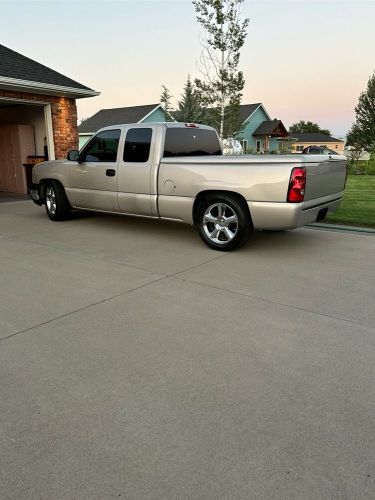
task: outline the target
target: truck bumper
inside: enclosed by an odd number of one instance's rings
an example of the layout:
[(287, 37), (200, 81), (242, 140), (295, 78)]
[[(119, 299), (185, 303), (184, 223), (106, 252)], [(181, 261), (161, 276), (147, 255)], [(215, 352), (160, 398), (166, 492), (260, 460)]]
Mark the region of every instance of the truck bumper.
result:
[(341, 202), (341, 197), (329, 201), (313, 200), (313, 202), (291, 203), (247, 202), (253, 222), (254, 228), (258, 229), (277, 230), (294, 229), (324, 219), (327, 214), (336, 211)]
[(35, 184), (33, 184), (31, 185), (30, 194), (31, 198), (34, 203), (40, 206), (41, 205), (43, 205), (43, 202), (40, 197), (39, 192), (39, 185)]

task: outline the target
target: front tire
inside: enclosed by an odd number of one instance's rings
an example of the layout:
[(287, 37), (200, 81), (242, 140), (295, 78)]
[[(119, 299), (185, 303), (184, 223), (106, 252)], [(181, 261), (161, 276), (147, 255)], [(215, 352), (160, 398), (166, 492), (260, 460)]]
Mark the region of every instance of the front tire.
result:
[(65, 190), (61, 184), (55, 181), (51, 181), (46, 185), (45, 190), (45, 201), (46, 211), (49, 218), (54, 221), (61, 221), (70, 219), (72, 214), (72, 210), (69, 202), (66, 196)]
[(220, 251), (230, 251), (245, 244), (254, 230), (250, 215), (247, 206), (234, 196), (217, 194), (208, 196), (200, 203), (197, 216), (197, 228), (200, 236), (205, 243), (212, 249)]

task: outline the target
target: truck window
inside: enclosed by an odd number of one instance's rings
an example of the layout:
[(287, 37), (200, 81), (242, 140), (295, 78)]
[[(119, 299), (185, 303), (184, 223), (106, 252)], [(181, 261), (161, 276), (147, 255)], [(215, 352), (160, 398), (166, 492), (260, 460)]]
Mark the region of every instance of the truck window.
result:
[(151, 142), (152, 138), (152, 128), (134, 128), (128, 130), (126, 136), (123, 159), (126, 162), (137, 162), (142, 163), (147, 162), (149, 158)]
[(167, 128), (166, 133), (163, 157), (191, 156), (214, 155), (221, 155), (222, 153), (220, 143), (216, 133), (212, 130), (193, 128)]
[(108, 130), (100, 132), (91, 139), (83, 149), (80, 156), (81, 156), (82, 161), (95, 162), (116, 162), (119, 140), (121, 132), (118, 128), (113, 130)]

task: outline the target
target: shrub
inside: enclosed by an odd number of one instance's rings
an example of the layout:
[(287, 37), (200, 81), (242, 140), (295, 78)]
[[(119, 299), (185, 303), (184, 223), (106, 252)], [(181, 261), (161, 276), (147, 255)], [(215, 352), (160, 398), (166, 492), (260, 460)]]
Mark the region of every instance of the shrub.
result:
[(375, 159), (371, 159), (366, 161), (367, 160), (350, 161), (348, 165), (348, 173), (352, 175), (375, 175)]

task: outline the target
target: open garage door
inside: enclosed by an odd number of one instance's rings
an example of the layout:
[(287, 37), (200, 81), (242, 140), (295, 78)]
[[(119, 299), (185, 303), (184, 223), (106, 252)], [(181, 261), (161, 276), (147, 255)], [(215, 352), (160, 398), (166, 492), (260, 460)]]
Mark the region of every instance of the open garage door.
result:
[(6, 99), (8, 100), (0, 100), (0, 192), (11, 193), (28, 193), (32, 164), (54, 156), (49, 153), (50, 147), (52, 125), (47, 123), (48, 117), (47, 106), (42, 104), (26, 104)]

